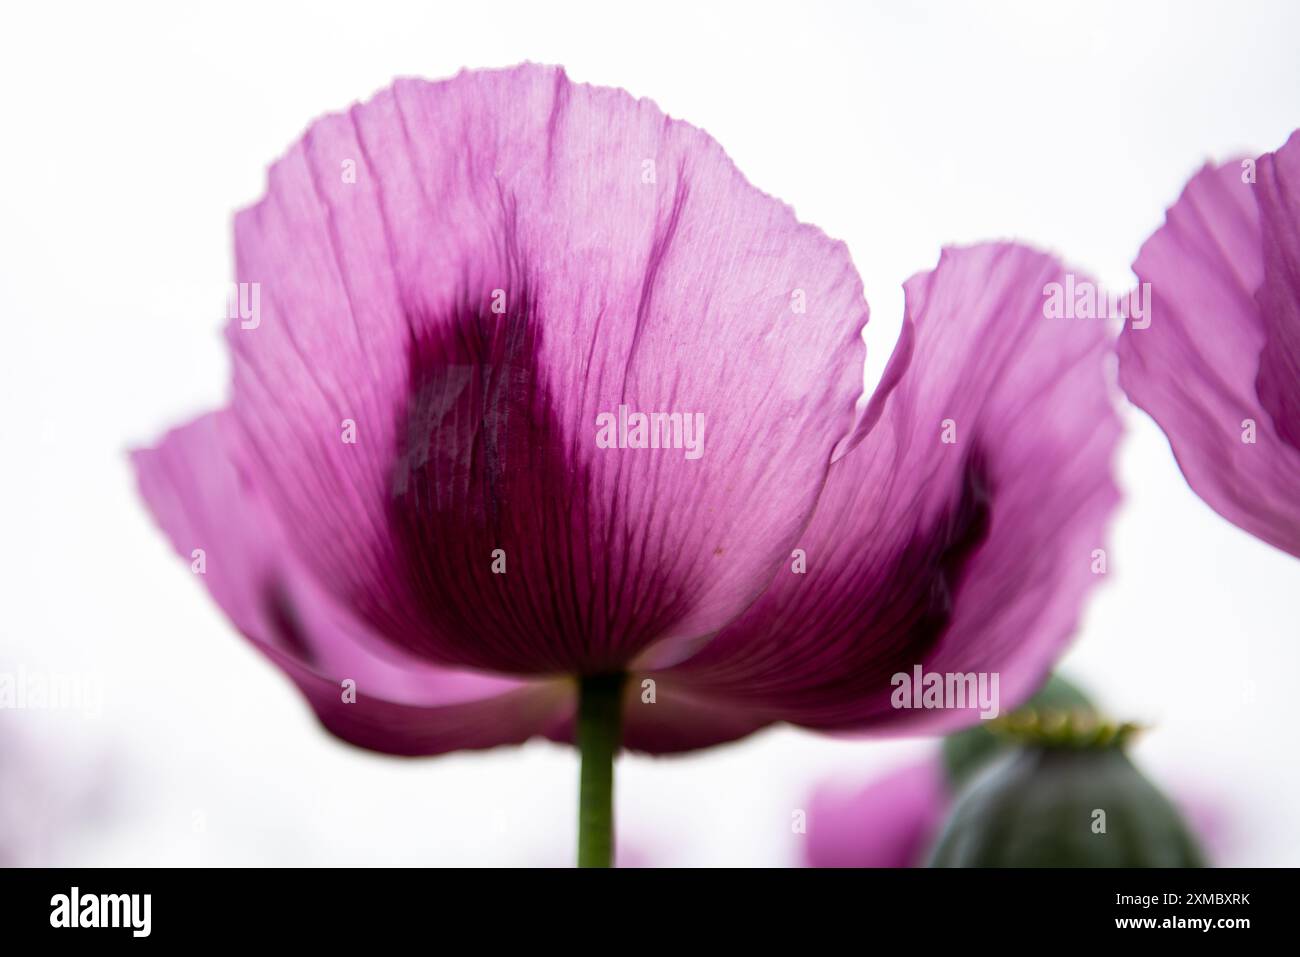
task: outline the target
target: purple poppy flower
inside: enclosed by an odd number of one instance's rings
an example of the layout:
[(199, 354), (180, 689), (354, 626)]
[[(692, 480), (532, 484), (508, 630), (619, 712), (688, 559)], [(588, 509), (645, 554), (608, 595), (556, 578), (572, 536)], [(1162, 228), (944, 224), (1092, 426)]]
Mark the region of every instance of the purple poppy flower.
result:
[(936, 270), (909, 280), (904, 331), (877, 393), (858, 411), (866, 305), (848, 251), (748, 184), (708, 135), (618, 91), (571, 84), (562, 71), (528, 66), (429, 83), (404, 80), (346, 114), (320, 120), (270, 173), (267, 199), (236, 217), (237, 311), (227, 330), (234, 365), (231, 405), (170, 433), (156, 449), (134, 453), (142, 492), (156, 518), (238, 628), (296, 682), (330, 731), (365, 748), (412, 756), (517, 742), (539, 734), (564, 742), (600, 725), (609, 757), (619, 745), (661, 754), (730, 741), (776, 720), (843, 732), (911, 722), (946, 726), (971, 721), (976, 706), (937, 712), (892, 708), (891, 675), (912, 669), (1000, 673), (1000, 695), (1012, 704), (1039, 683), (1068, 638), (1094, 575), (1104, 524), (1118, 498), (1109, 465), (1119, 429), (1102, 371), (1110, 347), (1102, 325), (1045, 322), (1041, 289), (1063, 273), (1052, 257), (1008, 243), (945, 251)]
[(1149, 413), (1166, 433), (1187, 482), (1217, 512), (1249, 533), (1300, 557), (1300, 135), (1297, 131), (1278, 152), (1219, 166), (1206, 165), (1187, 185), (1160, 229), (1145, 242), (1132, 268), (1151, 293), (1150, 328), (1126, 327), (1119, 344), (1121, 384), (1133, 402)]

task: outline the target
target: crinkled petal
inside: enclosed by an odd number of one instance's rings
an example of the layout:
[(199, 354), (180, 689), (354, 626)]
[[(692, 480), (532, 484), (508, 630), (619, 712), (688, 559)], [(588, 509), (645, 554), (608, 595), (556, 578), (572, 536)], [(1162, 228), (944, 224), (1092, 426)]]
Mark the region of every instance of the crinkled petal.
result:
[[(1150, 327), (1126, 327), (1119, 341), (1120, 383), (1132, 401), (1151, 415), (1164, 431), (1190, 487), (1221, 515), (1245, 530), (1294, 555), (1300, 555), (1300, 450), (1293, 440), (1300, 419), (1296, 419), (1296, 338), (1300, 331), (1296, 313), (1295, 166), (1300, 141), (1294, 137), (1280, 154), (1260, 160), (1257, 183), (1246, 182), (1240, 163), (1204, 168), (1190, 181), (1161, 228), (1144, 244), (1133, 267), (1141, 283), (1150, 283)], [(1265, 225), (1261, 224), (1260, 202), (1266, 207)]]
[[(1119, 498), (1110, 467), (1120, 428), (1104, 372), (1112, 338), (1104, 321), (1044, 318), (1044, 290), (1050, 282), (1065, 282), (1061, 265), (1047, 255), (1007, 243), (946, 250), (935, 270), (907, 282), (905, 333), (898, 348), (911, 353), (911, 365), (890, 375), (878, 422), (858, 447), (835, 464), (812, 522), (798, 540), (807, 572), (798, 573), (800, 558), (793, 555), (760, 600), (691, 659), (659, 675), (660, 688), (676, 686), (753, 713), (827, 730), (856, 731), (904, 721), (945, 728), (971, 723), (983, 708), (977, 703), (934, 711), (894, 709), (892, 676), (922, 666), (925, 672), (985, 673), (998, 676), (999, 707), (1006, 711), (1038, 686), (1075, 629), (1087, 591), (1098, 581), (1105, 524)], [(627, 723), (667, 720), (662, 705), (627, 711)]]
[(817, 791), (809, 803), (804, 860), (808, 867), (862, 867), (901, 868), (922, 866), (926, 851), (939, 830), (950, 803), (940, 763), (932, 760), (902, 767), (850, 794), (826, 786)]
[[(437, 667), (385, 647), (356, 619), (326, 596), (286, 549), (281, 531), (256, 490), (226, 457), (221, 443), (225, 413), (209, 414), (168, 434), (157, 448), (132, 453), (142, 495), (166, 534), (240, 631), (297, 683), (325, 726), (336, 735), (369, 749), (405, 755), (431, 754), (517, 742), (547, 733), (567, 720), (573, 709), (572, 685), (562, 681), (526, 682)], [(356, 701), (344, 700), (353, 689)]]
[[(513, 673), (596, 672), (644, 660), (674, 661), (752, 602), (769, 580), (814, 507), (833, 453), (846, 439), (859, 393), (866, 308), (847, 250), (747, 183), (711, 137), (620, 91), (572, 84), (561, 70), (526, 66), (510, 70), (464, 73), (447, 82), (400, 81), (365, 104), (319, 121), (270, 172), (267, 198), (236, 218), (237, 280), (260, 285), (259, 318), (232, 320), (235, 418), (243, 467), (254, 475), (296, 552), (324, 588), (387, 640), (430, 661)], [(703, 417), (702, 450), (599, 448), (597, 417), (621, 409)], [(697, 438), (670, 426), (669, 444)]]

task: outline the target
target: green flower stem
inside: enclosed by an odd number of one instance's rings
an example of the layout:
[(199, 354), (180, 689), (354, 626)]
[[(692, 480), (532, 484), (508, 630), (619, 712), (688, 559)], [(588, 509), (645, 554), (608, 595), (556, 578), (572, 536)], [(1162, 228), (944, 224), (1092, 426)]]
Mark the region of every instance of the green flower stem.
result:
[(577, 738), (581, 761), (578, 843), (578, 867), (610, 867), (613, 860), (613, 763), (621, 742), (622, 691), (626, 675), (614, 674), (580, 678)]

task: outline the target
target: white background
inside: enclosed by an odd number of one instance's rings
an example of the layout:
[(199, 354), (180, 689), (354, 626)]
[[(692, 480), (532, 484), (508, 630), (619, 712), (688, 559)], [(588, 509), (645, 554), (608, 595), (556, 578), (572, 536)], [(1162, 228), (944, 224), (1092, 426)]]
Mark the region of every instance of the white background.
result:
[[(101, 716), (0, 710), (0, 734), (28, 741), (31, 765), (0, 767), (6, 789), (21, 780), (47, 861), (79, 863), (567, 863), (573, 852), (577, 765), (572, 751), (548, 744), (410, 762), (365, 754), (328, 739), (284, 678), (237, 637), (154, 528), (137, 499), (123, 452), (224, 399), (229, 365), (217, 334), (231, 271), (230, 214), (261, 195), (265, 169), (316, 116), (369, 96), (397, 75), (448, 76), (463, 66), (508, 65), (524, 59), (564, 64), (575, 80), (623, 87), (710, 131), (754, 183), (850, 246), (871, 303), (869, 375), (880, 368), (898, 328), (904, 278), (935, 263), (941, 244), (1010, 236), (1050, 248), (1119, 289), (1132, 281), (1127, 264), (1203, 159), (1276, 148), (1300, 121), (1300, 15), (1295, 4), (1218, 3), (828, 4), (386, 4), (362, 1), (288, 6), (268, 4), (10, 4), (0, 36), (0, 277), (4, 338), (0, 348), (0, 669), (59, 670), (100, 679), (107, 695)], [(1226, 524), (1187, 489), (1157, 428), (1133, 409), (1120, 464), (1127, 498), (1112, 535), (1111, 574), (1092, 602), (1066, 669), (1096, 690), (1115, 714), (1153, 723), (1137, 754), (1163, 782), (1217, 802), (1233, 823), (1227, 863), (1300, 864), (1300, 764), (1295, 743), (1300, 563)], [(790, 813), (824, 777), (856, 781), (929, 748), (922, 742), (834, 741), (785, 728), (690, 758), (620, 760), (617, 815), (633, 859), (653, 863), (785, 864), (798, 860)]]

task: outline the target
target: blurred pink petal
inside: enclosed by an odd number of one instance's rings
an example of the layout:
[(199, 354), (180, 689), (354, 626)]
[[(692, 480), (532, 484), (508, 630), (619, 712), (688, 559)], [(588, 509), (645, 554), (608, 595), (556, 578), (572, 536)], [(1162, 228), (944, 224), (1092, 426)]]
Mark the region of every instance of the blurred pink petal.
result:
[(39, 724), (29, 726), (22, 721), (34, 712), (6, 711), (0, 723), (0, 868), (64, 866), (84, 851), (84, 843), (98, 828), (124, 815), (121, 788), (113, 762), (119, 756), (99, 750), (92, 756), (81, 756), (56, 732), (52, 734)]
[(847, 794), (824, 785), (810, 800), (804, 862), (808, 867), (916, 867), (922, 861), (947, 812), (950, 803), (940, 761), (930, 760), (896, 769), (859, 790)]
[(1241, 837), (1236, 818), (1240, 815), (1242, 809), (1232, 807), (1224, 796), (1193, 782), (1178, 781), (1170, 796), (1200, 843), (1201, 849), (1209, 866), (1231, 866), (1233, 856), (1241, 845)]

